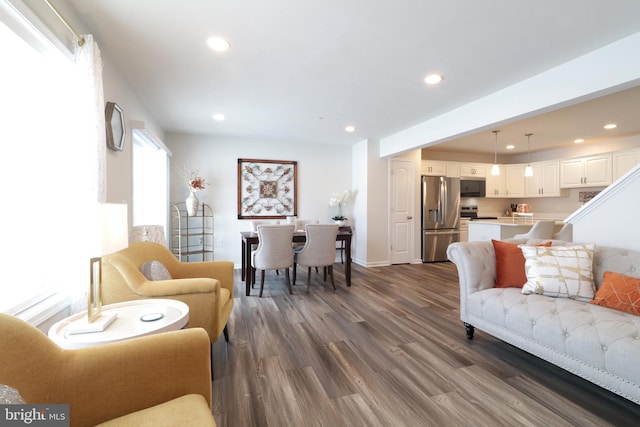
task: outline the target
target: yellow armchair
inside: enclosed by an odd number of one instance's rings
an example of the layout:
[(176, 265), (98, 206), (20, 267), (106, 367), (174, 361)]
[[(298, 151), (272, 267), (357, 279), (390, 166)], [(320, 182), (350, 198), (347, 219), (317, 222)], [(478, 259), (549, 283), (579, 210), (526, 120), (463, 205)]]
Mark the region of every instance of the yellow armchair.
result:
[[(15, 388), (28, 404), (69, 404), (70, 426), (169, 426), (182, 425), (215, 426), (211, 408), (210, 342), (206, 332), (199, 328), (169, 332), (99, 346), (73, 350), (62, 349), (35, 327), (15, 317), (0, 313), (0, 383)], [(185, 416), (190, 420), (185, 425)]]
[[(178, 261), (168, 248), (158, 243), (146, 241), (133, 243), (127, 248), (103, 257), (102, 262), (103, 304), (108, 304), (138, 299), (157, 298), (165, 298), (178, 300), (187, 304), (190, 310), (188, 327), (201, 327), (206, 330), (213, 344), (223, 333), (228, 342), (227, 322), (233, 306), (234, 282), (233, 263), (229, 261), (183, 262)], [(149, 261), (159, 261), (168, 271), (172, 280), (149, 281), (141, 271), (142, 266)]]

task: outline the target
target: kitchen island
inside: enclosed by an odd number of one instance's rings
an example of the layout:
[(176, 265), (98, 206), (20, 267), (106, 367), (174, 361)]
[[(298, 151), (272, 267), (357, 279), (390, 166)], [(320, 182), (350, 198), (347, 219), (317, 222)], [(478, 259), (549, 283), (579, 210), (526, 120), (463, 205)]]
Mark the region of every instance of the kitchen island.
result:
[[(468, 228), (468, 241), (489, 240), (502, 240), (511, 238), (518, 234), (527, 233), (536, 221), (541, 220), (547, 220), (551, 218), (537, 218), (519, 219), (515, 220), (510, 217), (500, 217), (494, 220), (475, 220), (469, 221)], [(553, 232), (557, 232), (564, 224), (562, 220), (552, 219), (557, 222)]]

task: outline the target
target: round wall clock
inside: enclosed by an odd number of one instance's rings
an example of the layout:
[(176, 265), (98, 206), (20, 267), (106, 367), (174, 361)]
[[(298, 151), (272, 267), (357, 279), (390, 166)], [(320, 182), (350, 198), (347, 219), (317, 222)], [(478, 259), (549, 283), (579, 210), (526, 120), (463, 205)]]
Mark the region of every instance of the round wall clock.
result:
[(123, 111), (120, 106), (113, 102), (107, 102), (105, 109), (106, 131), (106, 137), (107, 145), (110, 149), (122, 152), (126, 133), (125, 128), (125, 124)]

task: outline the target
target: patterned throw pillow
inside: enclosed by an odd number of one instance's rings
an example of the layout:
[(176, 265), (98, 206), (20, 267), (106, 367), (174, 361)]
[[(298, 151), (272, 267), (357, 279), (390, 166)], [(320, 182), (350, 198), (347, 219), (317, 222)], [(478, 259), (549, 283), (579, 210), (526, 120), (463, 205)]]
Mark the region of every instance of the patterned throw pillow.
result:
[(4, 384), (0, 384), (0, 404), (24, 404), (26, 403), (17, 390)]
[(640, 315), (640, 278), (635, 278), (614, 272), (606, 271), (603, 275), (603, 281), (594, 298), (590, 303), (602, 306), (631, 313), (636, 315)]
[(528, 282), (522, 288), (522, 294), (540, 294), (555, 297), (569, 298), (587, 302), (591, 301), (594, 297), (595, 291), (592, 268), (595, 245), (591, 243), (582, 245), (546, 247), (526, 246), (521, 246), (522, 251), (525, 258), (525, 270)]
[[(521, 249), (518, 244), (491, 239), (494, 248), (496, 263), (496, 281), (494, 287), (498, 288), (515, 287), (521, 288), (527, 282), (527, 278), (525, 272), (525, 260)], [(550, 241), (544, 243), (538, 244), (535, 246), (551, 246), (552, 242)]]
[(154, 260), (145, 262), (141, 267), (141, 271), (144, 276), (150, 281), (171, 280), (172, 278), (169, 272), (163, 264), (159, 261)]

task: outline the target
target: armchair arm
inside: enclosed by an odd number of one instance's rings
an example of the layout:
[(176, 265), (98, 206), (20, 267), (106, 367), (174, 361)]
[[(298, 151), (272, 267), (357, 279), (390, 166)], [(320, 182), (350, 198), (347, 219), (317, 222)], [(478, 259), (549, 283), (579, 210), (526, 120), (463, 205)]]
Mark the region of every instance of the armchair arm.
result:
[(163, 297), (199, 293), (219, 293), (220, 283), (218, 280), (204, 277), (205, 278), (196, 278), (174, 279), (159, 281), (145, 281), (137, 287), (137, 293), (142, 296), (147, 297)]
[(153, 335), (105, 345), (75, 350), (65, 350), (50, 388), (51, 402), (70, 403), (70, 412), (74, 425), (93, 425), (174, 399), (187, 394), (201, 394), (211, 407), (210, 341), (207, 333), (201, 327)]

